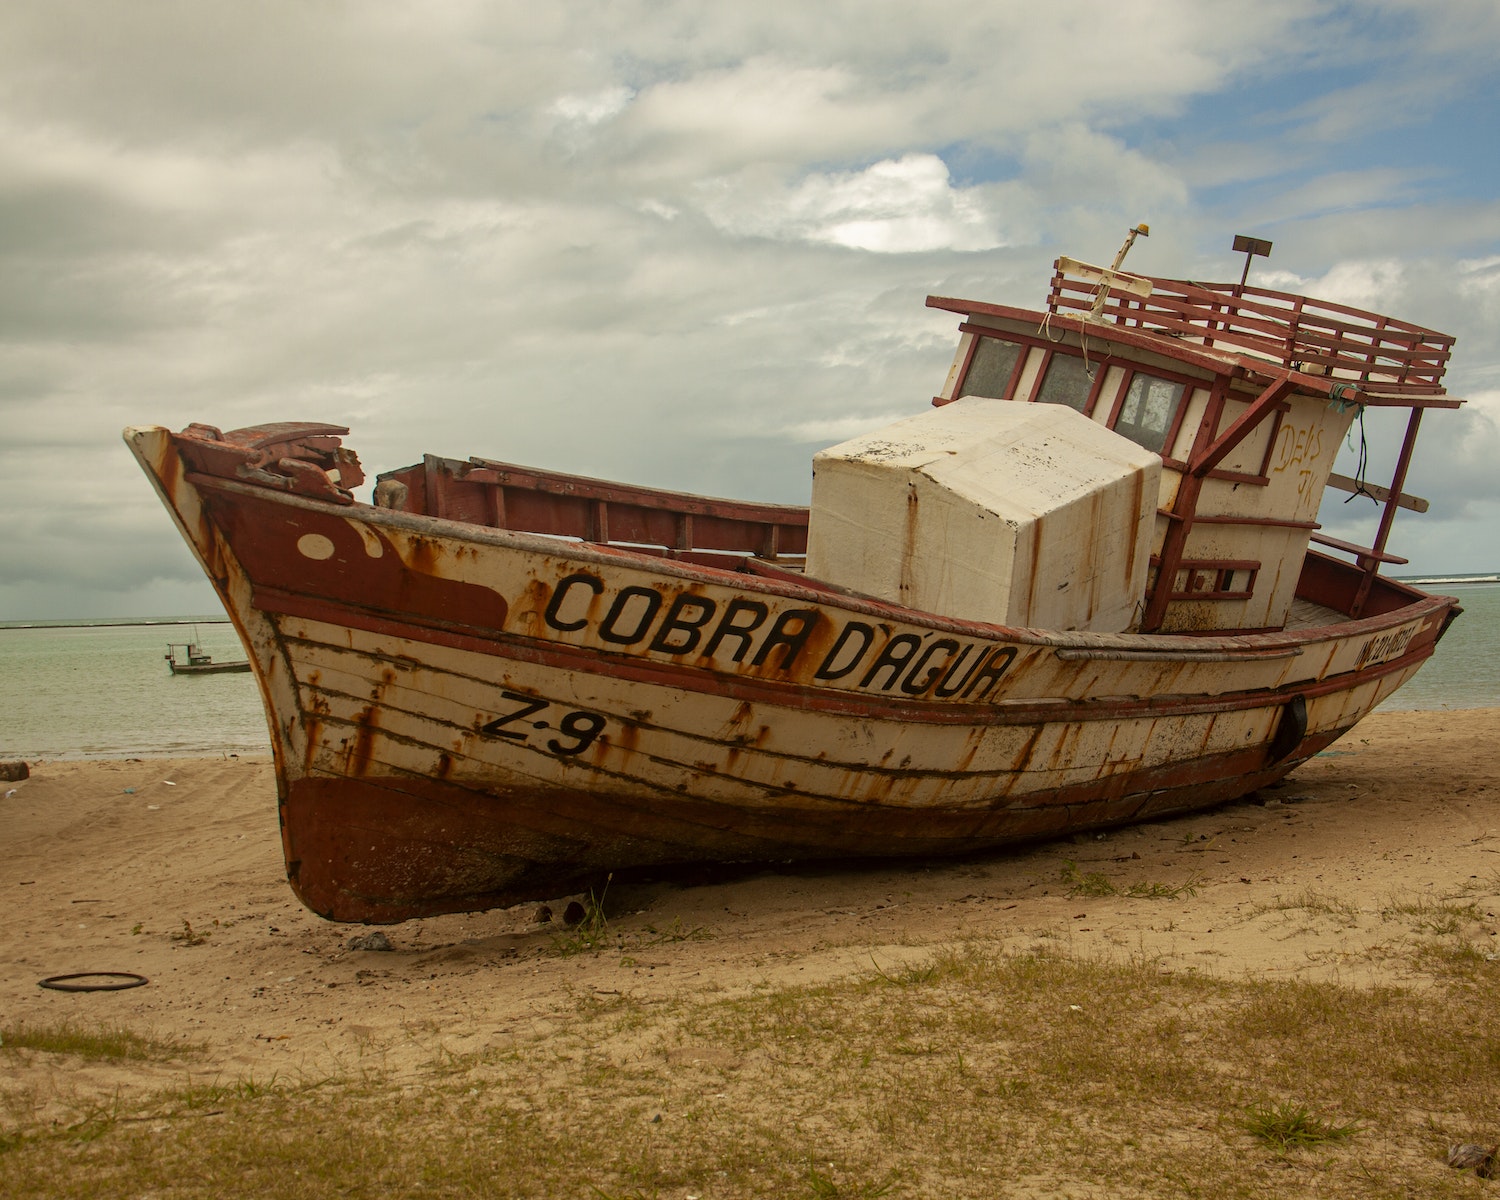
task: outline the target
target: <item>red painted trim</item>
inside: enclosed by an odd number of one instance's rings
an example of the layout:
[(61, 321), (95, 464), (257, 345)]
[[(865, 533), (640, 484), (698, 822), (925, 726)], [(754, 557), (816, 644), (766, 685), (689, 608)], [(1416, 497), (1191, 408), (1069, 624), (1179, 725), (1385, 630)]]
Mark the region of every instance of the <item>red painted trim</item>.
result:
[[(1141, 327), (1148, 321), (1169, 331), (1202, 336), (1211, 316), (1215, 340), (1228, 342), (1240, 350), (1280, 358), (1285, 367), (1298, 362), (1344, 370), (1356, 378), (1388, 380), (1391, 389), (1435, 391), (1453, 344), (1453, 338), (1365, 311), (1297, 295), (1235, 285), (1207, 285), (1153, 278), (1150, 298), (1110, 295), (1106, 311)], [(1066, 277), (1059, 269), (1054, 276), (1054, 308), (1085, 309), (1093, 302), (1095, 288), (1091, 283)]]
[[(1096, 367), (1082, 414), (1092, 419), (1104, 394), (1105, 381), (1110, 369), (1121, 369), (1122, 379), (1115, 389), (1105, 427), (1115, 431), (1124, 400), (1136, 375), (1140, 374), (1182, 386), (1182, 391), (1163, 439), (1163, 451), (1169, 451), (1177, 442), (1194, 389), (1211, 390), (1212, 380), (1163, 368), (1142, 366), (1130, 359), (1109, 353), (1098, 359), (1093, 359), (1070, 346), (1062, 346), (1037, 336), (1012, 333), (986, 326), (965, 322), (959, 326), (961, 332), (975, 334), (955, 391), (955, 399), (962, 394), (980, 336), (1019, 345), (1028, 350), (1043, 349), (1043, 358), (1026, 402), (1036, 402), (1055, 355), (1059, 353), (1083, 359)], [(1029, 357), (1023, 352), (1017, 358), (1001, 399), (1012, 400)], [(1164, 465), (1185, 471), (1187, 465), (1162, 453)], [(1223, 477), (1248, 482), (1253, 478), (1224, 473)]]
[[(1082, 413), (1092, 419), (1103, 391), (1104, 385), (1113, 364), (1108, 356), (1096, 363), (1093, 377), (1090, 381), (1090, 388)], [(1085, 372), (1088, 368), (1088, 355), (1083, 355)], [(1107, 427), (1113, 429), (1112, 421)]]
[[(946, 398), (945, 402), (960, 398), (964, 395), (963, 389), (979, 346), (979, 337), (972, 337), (966, 351), (964, 359), (956, 376), (952, 395)], [(1025, 358), (1025, 354), (1018, 354), (1018, 361)], [(961, 324), (960, 332), (969, 332)]]
[(1262, 459), (1257, 479), (1268, 485), (1271, 471), (1271, 464), (1280, 431), (1286, 415), (1290, 410), (1290, 405), (1284, 405), (1279, 407), (1272, 417), (1266, 445)]
[(1164, 464), (1167, 460), (1167, 453), (1174, 448), (1194, 390), (1205, 387), (1208, 381), (1133, 365), (1127, 360), (1119, 360), (1119, 365), (1125, 368), (1121, 383), (1117, 390), (1111, 411), (1106, 424), (1108, 428), (1118, 432), (1118, 419), (1132, 384), (1137, 374), (1179, 385), (1183, 389), (1178, 397), (1169, 426), (1164, 433), (1161, 454)]
[[(1238, 355), (1206, 349), (1148, 332), (1112, 325), (1106, 334), (1079, 318), (1059, 313), (1053, 317), (1059, 328), (1072, 333), (1087, 334), (1143, 349), (1215, 374), (1239, 369)], [(1049, 315), (1046, 311), (1026, 309), (985, 302), (928, 296), (926, 306), (971, 316), (984, 315), (1027, 323), (1036, 328)]]
[(1040, 391), (1056, 351), (1056, 347), (1049, 345), (1043, 348), (1043, 355), (1038, 369), (1033, 378), (1029, 392), (1024, 398), (1025, 402), (1036, 403)]
[[(1262, 564), (1255, 560), (1209, 559), (1196, 559), (1182, 558), (1179, 563), (1179, 569), (1220, 569), (1243, 570), (1259, 570)], [(1153, 565), (1157, 560), (1157, 556), (1152, 555)]]
[(1236, 472), (1216, 469), (1206, 473), (1205, 478), (1235, 483), (1246, 484), (1256, 486), (1268, 486), (1270, 481), (1268, 476)]
[(1286, 519), (1271, 517), (1255, 517), (1218, 514), (1197, 514), (1194, 518), (1194, 524), (1220, 524), (1244, 526), (1278, 527), (1314, 530), (1321, 528), (1319, 522)]

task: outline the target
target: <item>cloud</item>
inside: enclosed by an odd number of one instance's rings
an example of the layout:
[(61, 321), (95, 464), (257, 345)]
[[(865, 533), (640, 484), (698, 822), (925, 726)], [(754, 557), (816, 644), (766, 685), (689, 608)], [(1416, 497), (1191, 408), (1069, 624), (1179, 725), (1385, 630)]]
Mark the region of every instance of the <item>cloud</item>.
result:
[(1286, 271), (1263, 269), (1257, 273), (1257, 281), (1261, 286), (1309, 295), (1323, 301), (1374, 311), (1384, 311), (1402, 292), (1405, 285), (1405, 264), (1393, 258), (1338, 262), (1320, 277), (1303, 278)]
[[(114, 593), (148, 605), (196, 569), (117, 438), (124, 423), (241, 425), (296, 417), (349, 423), (366, 464), (381, 470), (433, 453), (474, 453), (718, 494), (805, 500), (811, 448), (925, 406), (949, 367), (956, 321), (922, 307), (928, 291), (1038, 305), (1057, 252), (1106, 262), (1130, 224), (1152, 223), (1130, 265), (1154, 274), (1238, 277), (1229, 236), (1270, 227), (1278, 270), (1311, 289), (1458, 334), (1452, 381), (1482, 397), (1499, 389), (1500, 203), (1467, 142), (1446, 137), (1461, 98), (1492, 94), (1500, 33), (1482, 5), (1268, 3), (1240, 8), (1192, 3), (951, 6), (935, 0), (843, 1), (773, 10), (661, 0), (521, 6), (442, 0), (429, 5), (181, 4), (20, 0), (0, 7), (0, 504), (0, 617), (95, 612)], [(1419, 463), (1450, 461), (1473, 497), (1488, 497), (1486, 399), (1464, 417), (1427, 422)], [(1392, 128), (1403, 104), (1411, 140), (1359, 142), (1367, 161), (1343, 161), (1362, 106)], [(1500, 554), (1477, 500), (1448, 526), (1468, 533), (1453, 556)]]
[(715, 227), (732, 235), (810, 241), (881, 253), (906, 253), (939, 250), (973, 251), (993, 249), (1003, 245), (998, 214), (989, 211), (984, 188), (954, 188), (946, 164), (934, 154), (909, 154), (897, 160), (884, 160), (858, 171), (812, 173), (790, 185), (761, 185), (743, 179), (719, 178), (707, 181), (699, 187), (702, 207)]
[(622, 86), (615, 86), (589, 93), (573, 93), (559, 97), (548, 106), (548, 112), (571, 124), (594, 126), (616, 116), (625, 109), (635, 95), (632, 89)]

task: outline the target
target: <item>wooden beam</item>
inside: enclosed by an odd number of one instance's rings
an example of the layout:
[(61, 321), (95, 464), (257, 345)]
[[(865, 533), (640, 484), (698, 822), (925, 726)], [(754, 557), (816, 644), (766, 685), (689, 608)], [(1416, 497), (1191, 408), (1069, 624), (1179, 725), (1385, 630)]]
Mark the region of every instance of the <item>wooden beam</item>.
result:
[(1103, 268), (1064, 256), (1056, 261), (1056, 268), (1062, 272), (1090, 282), (1104, 282), (1112, 290), (1116, 288), (1143, 297), (1149, 296), (1154, 288), (1150, 279), (1129, 273)]
[(1195, 454), (1190, 464), (1190, 473), (1200, 479), (1216, 466), (1257, 426), (1270, 415), (1297, 386), (1289, 373), (1278, 371), (1269, 386), (1254, 400), (1243, 414), (1199, 455)]
[[(1390, 499), (1392, 493), (1387, 488), (1373, 484), (1360, 482), (1350, 477), (1336, 473), (1331, 473), (1328, 479), (1328, 485), (1339, 490), (1356, 494), (1362, 492), (1371, 496), (1378, 502), (1385, 503)], [(1400, 507), (1414, 512), (1425, 513), (1429, 508), (1429, 502), (1425, 499), (1404, 493), (1397, 497), (1397, 502)]]
[(1309, 536), (1313, 542), (1352, 554), (1362, 561), (1381, 562), (1400, 565), (1409, 562), (1406, 558), (1394, 555), (1381, 550), (1365, 547), (1316, 532)]

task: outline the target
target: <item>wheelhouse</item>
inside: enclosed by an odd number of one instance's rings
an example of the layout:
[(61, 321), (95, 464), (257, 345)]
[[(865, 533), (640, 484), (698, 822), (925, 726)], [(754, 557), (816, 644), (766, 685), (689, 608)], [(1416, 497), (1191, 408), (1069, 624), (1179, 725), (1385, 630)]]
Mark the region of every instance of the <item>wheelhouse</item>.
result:
[[(1298, 596), (1317, 595), (1318, 554), (1309, 543), (1352, 556), (1364, 576), (1354, 596), (1327, 597), (1328, 605), (1355, 617), (1365, 611), (1379, 565), (1405, 562), (1385, 549), (1397, 506), (1425, 510), (1425, 502), (1401, 492), (1423, 409), (1458, 406), (1441, 385), (1453, 338), (1359, 309), (1260, 288), (1147, 278), (1058, 259), (1045, 313), (959, 299), (929, 296), (928, 305), (964, 315), (957, 352), (936, 406), (967, 397), (1068, 406), (1160, 457), (1163, 465), (1146, 592), (1138, 632), (1250, 632), (1287, 626)], [(1340, 443), (1364, 407), (1407, 408), (1407, 432), (1389, 488), (1335, 474), (1331, 468)], [(1358, 546), (1323, 535), (1316, 517), (1325, 486), (1369, 494), (1384, 506), (1373, 546)]]

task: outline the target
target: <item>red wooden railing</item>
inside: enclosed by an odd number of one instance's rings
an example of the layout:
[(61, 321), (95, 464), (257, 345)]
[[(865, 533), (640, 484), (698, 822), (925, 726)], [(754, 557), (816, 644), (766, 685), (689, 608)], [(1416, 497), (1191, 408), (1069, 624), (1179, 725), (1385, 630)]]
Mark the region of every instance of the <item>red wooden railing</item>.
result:
[[(1362, 390), (1395, 395), (1443, 395), (1441, 381), (1456, 338), (1354, 307), (1260, 288), (1139, 276), (1150, 280), (1154, 290), (1144, 298), (1122, 291), (1111, 291), (1100, 316), (1104, 322), (1156, 332), (1206, 346), (1252, 354), (1286, 367), (1357, 383)], [(1047, 303), (1053, 313), (1088, 311), (1096, 300), (1097, 283), (1066, 275), (1056, 263)]]
[(505, 529), (525, 531), (678, 558), (713, 560), (716, 556), (750, 556), (797, 565), (806, 552), (808, 516), (807, 508), (703, 497), (541, 470), (480, 458), (464, 461), (427, 456), (420, 465), (382, 474), (380, 479), (399, 482), (408, 490), (401, 506), (407, 511)]

